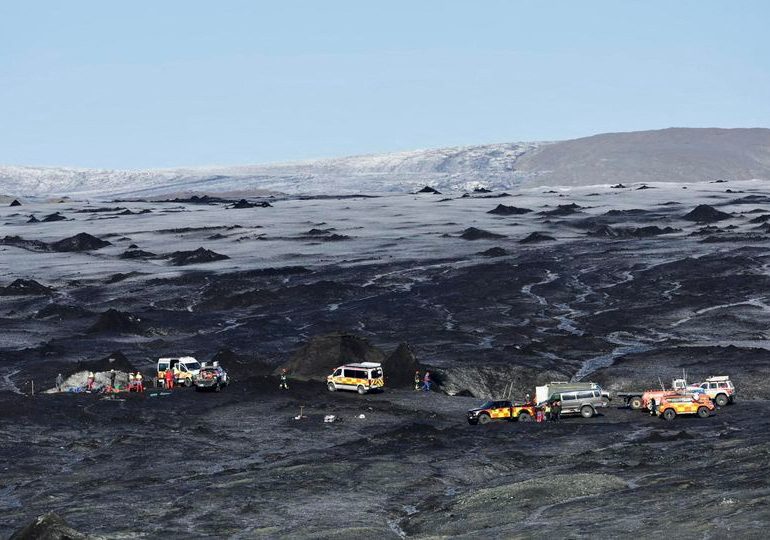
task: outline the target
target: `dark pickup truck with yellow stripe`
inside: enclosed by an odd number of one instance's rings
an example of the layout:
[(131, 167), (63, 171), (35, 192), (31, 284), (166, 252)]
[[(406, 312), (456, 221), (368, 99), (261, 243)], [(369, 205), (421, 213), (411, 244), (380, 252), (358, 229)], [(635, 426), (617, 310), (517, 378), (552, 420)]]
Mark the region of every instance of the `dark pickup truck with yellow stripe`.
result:
[(473, 425), (480, 424), (485, 424), (493, 420), (505, 420), (512, 421), (516, 420), (524, 422), (534, 420), (536, 413), (536, 406), (532, 403), (515, 403), (505, 399), (500, 401), (489, 401), (477, 408), (472, 409), (468, 411), (467, 416), (468, 422)]

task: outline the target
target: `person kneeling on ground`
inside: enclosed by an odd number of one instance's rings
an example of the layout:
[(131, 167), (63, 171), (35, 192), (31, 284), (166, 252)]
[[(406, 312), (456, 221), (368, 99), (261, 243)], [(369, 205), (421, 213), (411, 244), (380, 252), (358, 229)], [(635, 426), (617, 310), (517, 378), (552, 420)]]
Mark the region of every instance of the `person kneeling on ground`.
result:
[(423, 380), (423, 391), (429, 392), (431, 389), (431, 381), (430, 372), (426, 370)]

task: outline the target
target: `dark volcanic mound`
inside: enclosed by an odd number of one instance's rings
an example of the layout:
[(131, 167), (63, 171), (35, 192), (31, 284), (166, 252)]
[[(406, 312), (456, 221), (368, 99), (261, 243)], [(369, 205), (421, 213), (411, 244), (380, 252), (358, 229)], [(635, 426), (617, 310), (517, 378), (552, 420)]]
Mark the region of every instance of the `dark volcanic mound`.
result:
[(257, 205), (251, 203), (244, 199), (241, 199), (238, 201), (229, 208), (234, 209), (246, 209), (253, 208)]
[(142, 259), (156, 257), (155, 253), (150, 252), (139, 249), (129, 249), (120, 255), (120, 259)]
[(209, 196), (204, 194), (203, 196), (193, 195), (188, 198), (182, 198), (178, 197), (174, 199), (169, 199), (158, 202), (177, 203), (198, 204), (205, 205), (209, 205), (219, 203), (228, 203), (233, 201), (221, 198)]
[(507, 255), (508, 253), (506, 250), (500, 247), (494, 247), (487, 250), (478, 253), (479, 255), (487, 257), (499, 257)]
[(14, 199), (10, 204), (10, 205), (8, 206), (13, 207), (21, 206), (22, 204), (18, 199)]
[(37, 240), (26, 240), (19, 236), (6, 236), (0, 241), (0, 245), (5, 245), (12, 246), (32, 251), (50, 251), (49, 245), (44, 242)]
[(648, 226), (636, 228), (620, 227), (614, 228), (608, 225), (603, 225), (594, 230), (587, 233), (588, 236), (602, 238), (637, 238), (650, 237), (678, 232), (678, 230), (670, 227), (661, 228), (657, 226)]
[(343, 364), (366, 361), (371, 362), (383, 362), (385, 358), (384, 354), (365, 339), (349, 333), (333, 333), (313, 338), (300, 348), (287, 363), (280, 367), (287, 369), (290, 377), (302, 379), (312, 379), (321, 378), (331, 373), (333, 369)]
[(117, 351), (99, 360), (89, 361), (82, 361), (78, 362), (75, 371), (85, 371), (102, 372), (114, 369), (117, 371), (130, 372), (134, 372), (138, 370), (136, 368), (121, 351)]
[(43, 285), (34, 280), (17, 279), (9, 285), (0, 289), (0, 296), (32, 296), (51, 295), (54, 291), (50, 288)]
[(111, 309), (101, 314), (96, 322), (88, 329), (88, 333), (115, 333), (141, 335), (145, 334), (144, 326), (140, 318), (132, 314), (123, 312), (114, 309)]
[(749, 220), (749, 223), (762, 223), (767, 222), (770, 218), (770, 214), (765, 214), (758, 216)]
[(461, 233), (460, 238), (467, 240), (492, 239), (504, 238), (506, 236), (500, 234), (494, 233), (481, 229), (471, 227), (466, 229)]
[(314, 228), (309, 230), (306, 234), (308, 236), (321, 236), (330, 234), (336, 229), (332, 228), (322, 229)]
[(429, 186), (425, 186), (420, 190), (416, 192), (419, 193), (424, 193), (439, 194), (441, 193), (437, 190)]
[(58, 252), (81, 252), (99, 249), (112, 244), (108, 241), (102, 240), (87, 233), (80, 233), (76, 235), (50, 244), (51, 249)]
[(618, 184), (614, 185), (611, 186), (612, 189), (623, 189), (627, 187), (621, 183)]
[(619, 217), (633, 217), (645, 215), (649, 213), (648, 210), (642, 209), (629, 209), (623, 210), (614, 209), (607, 211), (604, 215), (608, 216)]
[(507, 206), (499, 203), (497, 207), (487, 212), (487, 213), (497, 215), (519, 215), (529, 213), (533, 211), (525, 208), (520, 208), (513, 206)]
[(730, 243), (753, 242), (765, 242), (770, 241), (770, 236), (750, 233), (743, 235), (737, 234), (728, 235), (708, 236), (700, 241), (703, 243)]
[(419, 365), (411, 348), (407, 343), (401, 343), (383, 362), (383, 369), (385, 376), (387, 387), (404, 388), (409, 388), (414, 386), (414, 372), (419, 369)]
[(529, 235), (523, 239), (519, 240), (519, 243), (524, 244), (542, 242), (551, 241), (555, 241), (555, 238), (549, 235), (539, 232), (534, 232)]
[(565, 216), (574, 214), (579, 212), (582, 207), (574, 203), (564, 205), (559, 205), (554, 209), (540, 212), (541, 215), (554, 216)]
[(97, 207), (95, 208), (87, 208), (76, 210), (75, 213), (100, 213), (115, 212), (119, 212), (127, 209), (123, 207)]
[(38, 517), (28, 525), (18, 530), (11, 536), (9, 540), (88, 540), (90, 537), (82, 533), (69, 526), (70, 525), (55, 513), (49, 513)]
[(491, 193), (492, 191), (492, 190), (482, 187), (477, 187), (472, 190), (476, 193)]
[(66, 217), (62, 215), (58, 212), (55, 212), (44, 217), (41, 221), (44, 222), (52, 222), (63, 221), (67, 219)]
[(711, 206), (703, 204), (698, 206), (693, 210), (684, 216), (683, 219), (700, 223), (712, 223), (731, 218), (731, 215), (720, 211)]
[(171, 253), (168, 257), (174, 266), (182, 266), (192, 264), (206, 263), (228, 259), (229, 257), (201, 247), (196, 250), (190, 251), (179, 251)]
[(228, 208), (235, 209), (244, 209), (261, 207), (262, 208), (273, 207), (269, 202), (265, 201), (258, 202), (254, 203), (249, 202), (244, 199), (242, 199), (237, 202)]
[(40, 220), (33, 215), (31, 215), (27, 221), (27, 223), (39, 223)]

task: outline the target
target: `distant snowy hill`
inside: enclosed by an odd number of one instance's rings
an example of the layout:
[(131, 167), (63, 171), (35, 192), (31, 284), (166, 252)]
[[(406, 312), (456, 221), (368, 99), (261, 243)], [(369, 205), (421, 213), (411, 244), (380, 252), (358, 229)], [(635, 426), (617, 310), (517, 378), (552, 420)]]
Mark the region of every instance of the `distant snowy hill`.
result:
[(463, 191), (482, 186), (497, 190), (512, 189), (518, 186), (603, 184), (621, 182), (648, 182), (663, 181), (696, 182), (722, 178), (739, 180), (757, 178), (770, 179), (770, 129), (702, 129), (674, 128), (665, 130), (607, 134), (561, 142), (496, 144), (351, 157), (284, 164), (133, 171), (0, 166), (0, 194), (38, 196), (66, 195), (75, 196), (155, 196), (181, 192), (240, 193), (245, 194), (263, 192), (305, 193), (408, 192), (429, 185), (441, 191)]

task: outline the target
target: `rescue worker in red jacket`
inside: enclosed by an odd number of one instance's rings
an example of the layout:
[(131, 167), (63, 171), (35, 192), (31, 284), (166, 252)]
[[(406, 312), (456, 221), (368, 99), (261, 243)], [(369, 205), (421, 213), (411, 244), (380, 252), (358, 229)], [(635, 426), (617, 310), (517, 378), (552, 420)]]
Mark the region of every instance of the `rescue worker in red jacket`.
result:
[(173, 370), (170, 366), (165, 372), (165, 377), (166, 389), (170, 390), (174, 388), (174, 375)]

